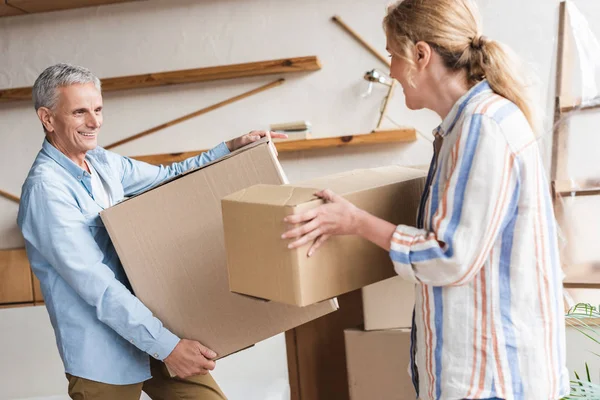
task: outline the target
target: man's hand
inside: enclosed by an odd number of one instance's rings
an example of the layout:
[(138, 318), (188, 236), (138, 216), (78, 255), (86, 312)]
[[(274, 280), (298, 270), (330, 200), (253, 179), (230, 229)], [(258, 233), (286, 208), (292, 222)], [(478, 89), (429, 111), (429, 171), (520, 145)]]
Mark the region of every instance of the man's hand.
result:
[(254, 142), (259, 140), (264, 137), (275, 138), (285, 138), (289, 137), (286, 134), (266, 131), (256, 130), (258, 131), (252, 131), (244, 135), (226, 142), (227, 147), (231, 152), (243, 147)]
[(216, 364), (212, 359), (218, 355), (200, 343), (196, 341), (181, 339), (169, 356), (164, 359), (164, 363), (169, 367), (171, 371), (181, 378), (186, 378), (195, 375), (205, 375), (214, 369)]

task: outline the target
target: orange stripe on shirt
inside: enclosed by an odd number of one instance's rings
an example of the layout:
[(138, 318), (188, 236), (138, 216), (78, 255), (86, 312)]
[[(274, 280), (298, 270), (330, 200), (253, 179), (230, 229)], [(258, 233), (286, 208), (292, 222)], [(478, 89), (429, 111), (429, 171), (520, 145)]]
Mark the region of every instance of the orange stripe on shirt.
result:
[[(492, 322), (491, 326), (492, 342), (493, 351), (498, 377), (498, 389), (496, 396), (501, 398), (505, 397), (506, 390), (506, 386), (499, 348), (497, 336), (494, 312), (494, 306), (492, 303), (491, 312), (491, 320)], [(490, 254), (490, 259), (493, 265), (493, 248)]]
[(487, 349), (488, 345), (487, 332), (487, 309), (489, 305), (488, 303), (486, 281), (485, 277), (486, 273), (485, 266), (480, 273), (482, 299), (482, 324), (481, 347), (482, 359), (480, 367), (480, 373), (478, 389), (474, 397), (479, 398), (482, 393), (484, 388), (487, 368)]
[(479, 313), (477, 297), (478, 293), (478, 281), (474, 279), (473, 284), (474, 308), (473, 336), (473, 340), (472, 344), (473, 348), (473, 357), (472, 370), (469, 387), (469, 393), (464, 397), (469, 398), (473, 397), (472, 393), (475, 386), (475, 379), (477, 360), (477, 356), (479, 353), (477, 350), (478, 339), (477, 330), (478, 325), (477, 323), (478, 311)]
[(433, 398), (434, 379), (433, 372), (432, 360), (432, 356), (433, 338), (432, 340), (433, 333), (431, 327), (431, 316), (430, 314), (431, 310), (429, 302), (429, 291), (426, 285), (422, 285), (425, 301), (425, 312), (424, 317), (425, 329), (427, 334), (426, 369), (429, 377), (430, 383), (429, 392), (430, 398)]

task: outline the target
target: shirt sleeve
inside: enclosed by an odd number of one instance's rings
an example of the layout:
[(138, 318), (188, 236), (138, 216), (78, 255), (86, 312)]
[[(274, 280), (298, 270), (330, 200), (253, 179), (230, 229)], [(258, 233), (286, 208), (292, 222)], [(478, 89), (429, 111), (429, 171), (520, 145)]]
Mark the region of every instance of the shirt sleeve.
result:
[(121, 179), (126, 197), (134, 195), (145, 191), (187, 171), (204, 165), (230, 153), (226, 144), (223, 142), (214, 148), (197, 156), (189, 158), (181, 162), (172, 164), (168, 166), (158, 166), (135, 160), (128, 157), (119, 156), (122, 168)]
[(452, 167), (445, 188), (441, 188), (439, 206), (432, 219), (429, 231), (403, 225), (398, 226), (392, 238), (390, 253), (396, 272), (405, 279), (434, 286), (463, 285), (475, 277), (485, 263), (493, 245), (503, 228), (507, 215), (516, 214), (516, 199), (519, 193), (518, 163), (515, 155), (509, 147), (498, 124), (487, 116), (475, 114), (463, 124), (453, 151), (456, 161)]
[(94, 308), (98, 319), (113, 329), (122, 337), (153, 357), (162, 360), (168, 356), (179, 342), (179, 338), (164, 327), (160, 321), (152, 315), (151, 311), (120, 282), (116, 278), (113, 272), (103, 261), (104, 255), (94, 239), (90, 226), (77, 204), (76, 199), (61, 187), (48, 182), (35, 184), (25, 193), (21, 201), (22, 213), (20, 223), (23, 234), (29, 246), (33, 246), (83, 300)]

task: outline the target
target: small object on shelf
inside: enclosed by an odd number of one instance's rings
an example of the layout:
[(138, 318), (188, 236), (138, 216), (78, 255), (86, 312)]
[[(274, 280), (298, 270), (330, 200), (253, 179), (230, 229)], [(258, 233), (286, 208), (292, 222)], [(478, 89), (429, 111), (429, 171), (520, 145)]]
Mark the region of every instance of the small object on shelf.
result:
[(284, 139), (274, 138), (273, 141), (275, 143), (286, 141), (290, 141), (310, 139), (312, 137), (311, 133), (312, 127), (310, 121), (298, 121), (294, 122), (273, 124), (270, 125), (270, 131), (287, 134), (288, 138)]
[(312, 127), (311, 123), (308, 121), (298, 121), (294, 122), (285, 123), (271, 124), (269, 129), (272, 131), (285, 133), (293, 131), (311, 131)]
[(289, 137), (285, 138), (274, 138), (272, 139), (274, 143), (276, 143), (290, 141), (307, 140), (312, 139), (312, 135), (310, 131), (308, 130), (305, 130), (301, 131), (285, 131), (281, 133), (284, 133)]

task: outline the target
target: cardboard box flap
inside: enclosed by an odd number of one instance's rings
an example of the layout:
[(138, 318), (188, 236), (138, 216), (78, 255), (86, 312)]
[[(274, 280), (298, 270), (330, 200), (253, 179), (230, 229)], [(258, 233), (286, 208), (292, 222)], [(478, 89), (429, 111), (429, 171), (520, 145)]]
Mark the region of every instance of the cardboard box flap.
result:
[(359, 169), (350, 171), (292, 184), (290, 186), (299, 187), (307, 187), (323, 189), (330, 189), (341, 195), (346, 195), (357, 192), (363, 191), (389, 184), (391, 179), (397, 182), (405, 181), (423, 177), (423, 171), (411, 168), (399, 166), (387, 166), (370, 169)]
[[(218, 163), (222, 162), (241, 153), (248, 151), (262, 144), (267, 143), (271, 152), (275, 153), (273, 148), (274, 144), (266, 138), (262, 138), (262, 139), (241, 148), (224, 156), (196, 168), (188, 170), (145, 191), (131, 196), (119, 202), (114, 206), (121, 204), (138, 196), (142, 194), (158, 188), (192, 173), (206, 168)], [(279, 167), (281, 176), (285, 176), (280, 166)]]
[(260, 204), (282, 206), (294, 206), (312, 201), (321, 201), (313, 194), (320, 189), (308, 188), (299, 188), (292, 186), (278, 186), (263, 184), (259, 184), (237, 192), (224, 198), (223, 201), (230, 201), (241, 202), (251, 204)]
[(397, 166), (368, 169), (359, 169), (292, 184), (281, 186), (262, 184), (245, 189), (225, 197), (222, 201), (231, 201), (252, 204), (258, 204), (280, 206), (295, 206), (313, 201), (321, 201), (313, 193), (325, 189), (330, 189), (340, 195), (348, 195), (353, 193), (365, 191), (385, 185), (389, 185), (391, 180), (398, 182), (406, 181), (423, 177), (423, 171), (411, 168)]

